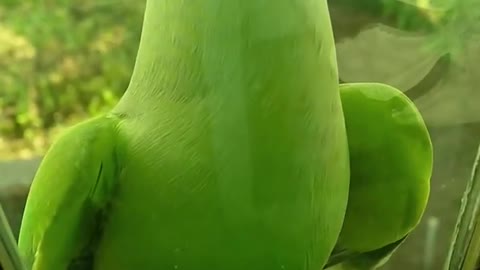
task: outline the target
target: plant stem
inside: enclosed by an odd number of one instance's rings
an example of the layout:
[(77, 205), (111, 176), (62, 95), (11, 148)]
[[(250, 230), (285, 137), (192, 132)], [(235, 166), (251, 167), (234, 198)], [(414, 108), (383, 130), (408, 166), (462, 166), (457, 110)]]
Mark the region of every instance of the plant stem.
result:
[(480, 146), (479, 146), (473, 167), (471, 176), (467, 184), (466, 190), (462, 198), (462, 203), (460, 211), (452, 240), (452, 242), (445, 266), (445, 270), (474, 270), (478, 261), (480, 249), (480, 226), (479, 222), (480, 190)]

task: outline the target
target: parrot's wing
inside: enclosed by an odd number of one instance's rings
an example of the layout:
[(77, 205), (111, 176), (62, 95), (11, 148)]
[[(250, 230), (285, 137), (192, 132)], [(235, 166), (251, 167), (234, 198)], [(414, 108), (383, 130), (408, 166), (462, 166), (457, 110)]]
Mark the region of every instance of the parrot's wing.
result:
[(101, 116), (73, 126), (52, 145), (43, 160), (33, 181), (26, 204), (19, 239), (19, 247), (20, 253), (24, 258), (27, 266), (35, 270), (72, 269), (91, 269), (96, 243), (99, 239), (106, 212), (114, 187), (117, 169), (115, 145), (116, 139), (116, 119), (105, 116)]
[(327, 266), (340, 263), (343, 270), (350, 269), (360, 270), (375, 269), (386, 262), (392, 254), (418, 224), (425, 210), (429, 194), (429, 184), (432, 171), (433, 155), (431, 140), (423, 119), (411, 100), (398, 89), (384, 84), (374, 83), (353, 83), (340, 85), (340, 89), (348, 139), (350, 159), (350, 185), (347, 209), (342, 229), (337, 241), (337, 247), (334, 251)]
[(0, 269), (7, 270), (21, 270), (25, 269), (22, 261), (18, 251), (16, 242), (5, 214), (2, 207), (0, 205)]
[(343, 269), (362, 270), (371, 270), (376, 269), (381, 266), (385, 264), (398, 247), (404, 242), (407, 237), (407, 235), (401, 239), (397, 241), (379, 249), (368, 252), (362, 253), (351, 252), (344, 250), (334, 250), (329, 259), (324, 269), (329, 269), (329, 268), (339, 264), (342, 264)]

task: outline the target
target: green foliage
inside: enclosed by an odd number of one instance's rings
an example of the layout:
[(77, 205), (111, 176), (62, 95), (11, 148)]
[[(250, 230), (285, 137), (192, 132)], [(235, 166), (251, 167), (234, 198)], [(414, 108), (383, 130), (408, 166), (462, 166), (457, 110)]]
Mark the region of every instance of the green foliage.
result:
[(0, 151), (1, 153), (1, 140), (6, 141), (21, 139), (27, 148), (34, 148), (41, 152), (48, 143), (48, 132), (54, 127), (101, 113), (111, 108), (126, 89), (133, 66), (140, 35), (144, 5), (143, 1), (118, 1), (100, 2), (93, 0), (27, 0), (23, 1), (1, 1), (0, 6)]

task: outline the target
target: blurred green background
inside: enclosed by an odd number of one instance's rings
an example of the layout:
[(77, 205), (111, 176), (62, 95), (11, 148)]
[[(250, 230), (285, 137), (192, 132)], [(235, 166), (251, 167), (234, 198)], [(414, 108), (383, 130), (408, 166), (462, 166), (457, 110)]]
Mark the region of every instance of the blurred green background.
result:
[(140, 33), (144, 6), (143, 1), (106, 2), (66, 0), (44, 1), (29, 0), (25, 1), (2, 0), (0, 7), (0, 159), (26, 158), (43, 154), (57, 131), (65, 126), (84, 118), (101, 113), (111, 108), (126, 89), (133, 66)]
[[(448, 250), (465, 187), (480, 138), (480, 4), (479, 0), (329, 0), (332, 22), (336, 41), (340, 80), (345, 82), (374, 81), (388, 83), (404, 91), (415, 103), (425, 118), (433, 139), (435, 159), (430, 202), (422, 223), (383, 269), (407, 269), (432, 270), (441, 269)], [(1, 0), (0, 5), (0, 201), (4, 206), (15, 233), (17, 234), (28, 188), (42, 156), (55, 137), (67, 126), (110, 109), (117, 101), (128, 85), (140, 36), (144, 1), (124, 0)]]

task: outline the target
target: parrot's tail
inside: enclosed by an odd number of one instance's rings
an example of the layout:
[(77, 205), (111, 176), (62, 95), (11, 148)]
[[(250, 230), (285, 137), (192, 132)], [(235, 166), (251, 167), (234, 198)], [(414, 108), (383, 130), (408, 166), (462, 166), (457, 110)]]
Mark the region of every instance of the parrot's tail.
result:
[(2, 207), (0, 206), (0, 270), (26, 270), (19, 253), (17, 247), (16, 241), (13, 235), (12, 231)]

